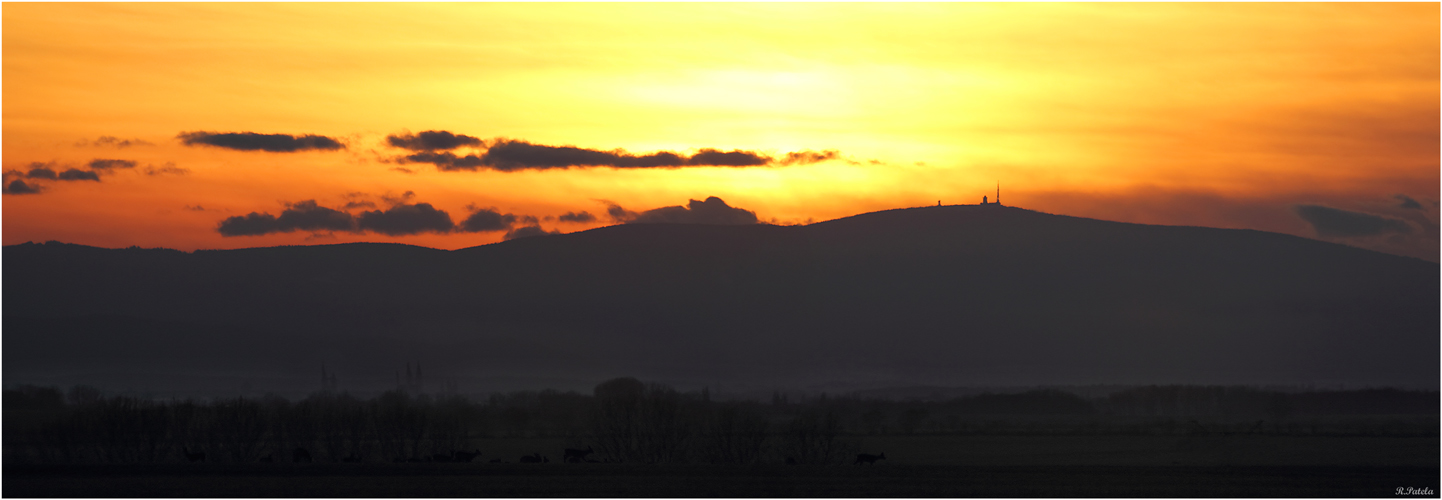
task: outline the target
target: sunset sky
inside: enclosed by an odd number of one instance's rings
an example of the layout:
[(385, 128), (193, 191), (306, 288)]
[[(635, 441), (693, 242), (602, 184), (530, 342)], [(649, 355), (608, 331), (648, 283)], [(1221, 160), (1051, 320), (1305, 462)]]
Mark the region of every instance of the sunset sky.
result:
[(711, 4), (4, 3), (3, 8), (3, 244), (52, 240), (106, 247), (166, 247), (184, 250), (377, 241), (456, 249), (544, 231), (568, 233), (630, 220), (708, 221), (713, 196), (770, 224), (797, 224), (892, 208), (977, 203), (1000, 183), (1003, 203), (1044, 212), (1140, 223), (1260, 229), (1438, 260), (1439, 132), (1439, 4), (985, 4)]

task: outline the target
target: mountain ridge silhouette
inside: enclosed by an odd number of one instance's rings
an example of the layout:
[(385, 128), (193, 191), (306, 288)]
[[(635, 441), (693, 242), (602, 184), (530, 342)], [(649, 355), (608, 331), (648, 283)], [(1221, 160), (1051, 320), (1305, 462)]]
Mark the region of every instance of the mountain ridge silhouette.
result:
[(132, 386), (165, 386), (163, 375), (208, 380), (206, 387), (231, 387), (240, 379), (307, 382), (323, 362), (355, 389), (385, 389), (395, 368), (417, 360), (438, 378), (482, 388), (501, 380), (574, 380), (579, 388), (618, 375), (718, 386), (795, 386), (811, 384), (1022, 385), (1114, 383), (1333, 384), (1437, 388), (1439, 267), (1435, 263), (1286, 235), (1246, 230), (1131, 224), (1048, 214), (992, 204), (884, 210), (804, 226), (628, 224), (447, 251), (400, 244), (361, 243), (224, 250), (104, 249), (65, 244), (6, 245), (4, 362), (6, 381), (98, 384), (124, 380)]

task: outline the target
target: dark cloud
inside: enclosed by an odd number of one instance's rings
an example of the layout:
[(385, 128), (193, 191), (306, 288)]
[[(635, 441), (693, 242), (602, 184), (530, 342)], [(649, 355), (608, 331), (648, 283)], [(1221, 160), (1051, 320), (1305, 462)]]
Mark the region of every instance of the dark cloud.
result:
[(154, 176), (167, 174), (182, 175), (188, 174), (191, 170), (184, 168), (178, 167), (172, 162), (168, 162), (158, 167), (153, 165), (148, 165), (144, 171), (148, 175)]
[(839, 151), (833, 150), (828, 150), (817, 152), (808, 150), (788, 153), (782, 158), (777, 160), (776, 163), (782, 165), (800, 165), (816, 163), (824, 161), (840, 159), (840, 155)]
[(1398, 194), (1393, 197), (1402, 202), (1399, 206), (1400, 208), (1421, 210), (1423, 207), (1419, 202), (1412, 198), (1403, 194)]
[(102, 170), (107, 171), (118, 168), (134, 168), (138, 163), (131, 160), (109, 159), (94, 159), (87, 164), (91, 170)]
[(155, 144), (139, 139), (122, 139), (112, 136), (102, 136), (94, 141), (87, 141), (83, 140), (77, 143), (76, 146), (87, 146), (110, 147), (123, 148), (133, 146), (150, 146)]
[(5, 186), (4, 190), (4, 194), (38, 194), (41, 190), (39, 186), (31, 186), (18, 179), (16, 179)]
[(663, 151), (647, 155), (632, 155), (621, 150), (602, 151), (566, 146), (549, 146), (514, 140), (499, 140), (486, 151), (481, 161), (488, 168), (505, 171), (597, 166), (628, 168), (677, 167), (687, 165), (687, 159), (675, 153)]
[(568, 212), (558, 217), (558, 220), (562, 222), (581, 223), (589, 223), (598, 220), (595, 216), (585, 211), (577, 213), (575, 212)]
[(436, 165), (439, 169), (444, 171), (467, 170), (475, 170), (479, 168), (488, 166), (483, 158), (473, 155), (459, 157), (452, 153), (447, 152), (435, 153), (423, 152), (404, 157), (405, 162), (430, 163)]
[(387, 137), (387, 142), (394, 147), (420, 151), (447, 150), (465, 146), (482, 146), (483, 142), (479, 138), (463, 135), (459, 135), (446, 131), (424, 131), (414, 135), (391, 135)]
[(57, 173), (52, 169), (44, 167), (39, 167), (37, 168), (32, 168), (29, 172), (25, 174), (25, 178), (31, 178), (55, 180), (57, 179)]
[(732, 225), (757, 224), (758, 220), (754, 212), (727, 205), (722, 199), (712, 196), (703, 201), (690, 200), (687, 207), (678, 206), (664, 207), (642, 212), (629, 219), (624, 223), (670, 223), (693, 224)]
[(234, 216), (221, 221), (216, 230), (226, 237), (236, 236), (263, 235), (279, 231), (275, 216), (265, 213), (252, 212), (244, 216)]
[(344, 149), (345, 145), (333, 138), (317, 135), (258, 134), (250, 132), (220, 133), (198, 131), (194, 132), (183, 132), (177, 136), (186, 146), (203, 145), (246, 151), (291, 152), (306, 150), (333, 150)]
[(459, 230), (467, 232), (482, 232), (505, 231), (509, 230), (518, 218), (512, 214), (502, 214), (494, 209), (478, 209), (471, 213), (460, 225)]
[(607, 206), (606, 212), (611, 221), (617, 223), (624, 223), (633, 219), (639, 214), (625, 209), (618, 204), (608, 200), (596, 200)]
[(1339, 209), (1317, 205), (1297, 205), (1293, 208), (1298, 215), (1312, 225), (1319, 237), (1359, 237), (1372, 236), (1388, 233), (1410, 234), (1414, 229), (1404, 221), (1370, 214)]
[(198, 205), (184, 205), (184, 209), (192, 211), (206, 211), (205, 207)]
[(537, 236), (564, 234), (559, 231), (547, 231), (543, 229), (538, 225), (529, 225), (516, 228), (508, 232), (503, 236), (503, 240), (507, 241), (522, 238)]
[(437, 210), (427, 202), (417, 204), (398, 204), (386, 210), (367, 211), (360, 214), (357, 218), (359, 228), (393, 236), (415, 234), (423, 232), (447, 233), (453, 229), (454, 225), (448, 213), (442, 210)]
[(356, 224), (354, 218), (348, 213), (318, 205), (314, 200), (307, 200), (289, 205), (276, 220), (278, 228), (282, 231), (304, 230), (313, 231), (327, 230), (332, 231), (347, 231), (354, 230)]
[(79, 180), (90, 180), (98, 182), (101, 181), (97, 173), (93, 171), (85, 171), (72, 168), (58, 174), (58, 180), (72, 181)]
[(353, 201), (349, 201), (342, 207), (347, 210), (361, 208), (376, 208), (376, 204), (374, 202), (362, 200), (357, 200)]
[(453, 153), (426, 150), (400, 158), (402, 162), (430, 163), (445, 171), (488, 169), (502, 171), (561, 169), (576, 167), (649, 168), (675, 168), (691, 166), (715, 166), (748, 167), (752, 166), (805, 164), (840, 158), (839, 152), (832, 150), (819, 152), (807, 151), (788, 153), (779, 160), (760, 153), (741, 150), (724, 151), (706, 148), (689, 157), (675, 152), (663, 151), (642, 155), (636, 155), (620, 150), (605, 151), (569, 146), (551, 146), (535, 144), (523, 140), (495, 139), (483, 154), (459, 156)]
[(752, 152), (736, 150), (725, 152), (713, 149), (703, 149), (687, 160), (686, 164), (694, 166), (756, 166), (765, 165), (771, 162), (771, 158)]
[(224, 236), (259, 235), (280, 232), (291, 232), (299, 230), (314, 231), (356, 231), (356, 221), (350, 214), (318, 205), (313, 199), (287, 205), (287, 209), (278, 218), (267, 213), (251, 213), (244, 216), (229, 217), (220, 223), (218, 230)]

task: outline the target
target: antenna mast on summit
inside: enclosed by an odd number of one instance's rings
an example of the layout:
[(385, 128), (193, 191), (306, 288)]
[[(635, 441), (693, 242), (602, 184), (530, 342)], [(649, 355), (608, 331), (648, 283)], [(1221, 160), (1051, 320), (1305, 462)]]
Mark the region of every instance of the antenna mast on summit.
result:
[(999, 181), (997, 184), (996, 203), (998, 205), (1000, 205), (999, 184)]

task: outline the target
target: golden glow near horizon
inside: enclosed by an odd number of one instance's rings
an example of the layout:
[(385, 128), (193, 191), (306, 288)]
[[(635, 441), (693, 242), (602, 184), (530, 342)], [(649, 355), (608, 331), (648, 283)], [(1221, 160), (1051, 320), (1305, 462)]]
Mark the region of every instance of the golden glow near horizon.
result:
[[(216, 229), (221, 220), (254, 212), (280, 215), (287, 204), (310, 200), (330, 209), (367, 201), (380, 211), (398, 200), (431, 204), (459, 223), (475, 207), (537, 217), (545, 230), (571, 232), (608, 224), (603, 199), (637, 212), (716, 196), (776, 223), (819, 221), (887, 208), (977, 202), (1001, 181), (1006, 204), (1055, 213), (1134, 222), (1260, 229), (1316, 237), (1318, 221), (1303, 220), (1294, 207), (1311, 203), (1361, 214), (1362, 226), (1335, 241), (1438, 260), (1439, 154), (1439, 8), (1437, 4), (827, 4), (161, 3), (8, 3), (3, 5), (3, 159), (7, 185), (18, 178), (42, 192), (3, 196), (3, 244), (52, 240), (111, 247), (225, 248), (358, 241), (391, 241), (454, 249), (499, 241), (503, 232), (407, 235), (314, 231), (224, 237)], [(790, 152), (837, 150), (839, 159), (792, 166), (442, 171), (429, 164), (395, 162), (409, 152), (386, 145), (387, 135), (428, 130), (634, 154), (742, 150), (778, 157)], [(194, 131), (321, 135), (344, 142), (344, 150), (279, 153), (183, 145), (176, 135)], [(57, 173), (98, 159), (134, 160), (136, 167), (103, 170), (98, 181), (24, 178), (38, 161)], [(582, 210), (600, 217), (589, 224), (544, 219)]]

